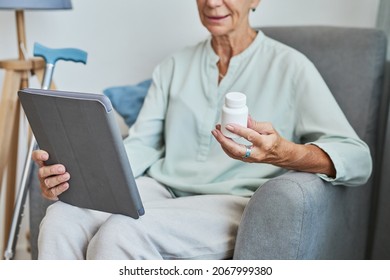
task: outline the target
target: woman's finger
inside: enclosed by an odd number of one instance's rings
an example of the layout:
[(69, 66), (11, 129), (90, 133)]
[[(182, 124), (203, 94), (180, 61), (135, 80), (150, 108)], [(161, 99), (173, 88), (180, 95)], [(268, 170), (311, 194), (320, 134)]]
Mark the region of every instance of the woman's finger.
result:
[(46, 164), (43, 163), (49, 159), (49, 156), (47, 152), (42, 150), (36, 150), (32, 152), (32, 160), (38, 164), (38, 166), (42, 167)]
[(243, 127), (235, 124), (230, 124), (226, 126), (226, 129), (235, 134), (241, 137), (242, 137), (251, 143), (256, 146), (260, 146), (262, 142), (261, 135), (256, 131), (250, 128)]
[(66, 171), (65, 166), (64, 166), (60, 164), (54, 164), (56, 165), (47, 166), (43, 166), (39, 168), (39, 178), (44, 179), (51, 176), (64, 174)]
[(214, 130), (213, 129), (212, 133), (216, 139), (221, 145), (222, 148), (225, 152), (229, 156), (236, 159), (241, 159), (245, 156), (246, 152), (246, 148), (244, 145), (236, 143), (236, 142), (231, 139), (224, 136), (221, 131), (218, 128)]
[(70, 180), (70, 174), (67, 172), (63, 173), (65, 174), (49, 177), (47, 178), (43, 181), (46, 187), (48, 188), (52, 188), (57, 186)]
[(58, 200), (58, 196), (69, 188), (69, 184), (70, 183), (66, 182), (55, 187), (49, 188), (43, 188), (42, 190), (42, 194), (46, 199), (53, 200)]

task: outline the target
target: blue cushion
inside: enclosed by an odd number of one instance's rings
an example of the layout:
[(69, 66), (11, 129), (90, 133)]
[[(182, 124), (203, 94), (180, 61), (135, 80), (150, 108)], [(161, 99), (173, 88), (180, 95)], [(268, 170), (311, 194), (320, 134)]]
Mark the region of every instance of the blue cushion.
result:
[(143, 104), (144, 100), (152, 81), (153, 80), (149, 79), (135, 85), (131, 85), (111, 87), (104, 90), (103, 92), (110, 100), (114, 108), (123, 118), (125, 122), (129, 127), (135, 122), (139, 112)]

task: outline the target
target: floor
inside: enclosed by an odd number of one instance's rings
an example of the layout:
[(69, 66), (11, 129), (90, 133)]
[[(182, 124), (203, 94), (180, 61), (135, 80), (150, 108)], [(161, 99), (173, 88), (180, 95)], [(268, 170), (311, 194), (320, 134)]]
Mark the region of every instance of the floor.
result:
[[(21, 242), (22, 244), (18, 246), (17, 247), (15, 251), (15, 255), (14, 259), (17, 260), (31, 260), (31, 255), (29, 251), (28, 242), (26, 235), (23, 235), (19, 238), (22, 238)], [(24, 239), (25, 241), (22, 240)]]
[(26, 240), (24, 241), (20, 241), (24, 244), (18, 244), (15, 250), (14, 255), (14, 260), (31, 260), (31, 255), (29, 251), (29, 249), (27, 244), (27, 240), (24, 236), (22, 237)]

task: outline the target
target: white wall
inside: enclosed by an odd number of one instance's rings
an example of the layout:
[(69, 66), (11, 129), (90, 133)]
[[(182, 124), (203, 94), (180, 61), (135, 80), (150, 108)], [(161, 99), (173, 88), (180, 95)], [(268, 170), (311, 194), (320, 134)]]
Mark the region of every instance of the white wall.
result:
[[(155, 65), (169, 54), (189, 44), (193, 44), (207, 36), (207, 32), (199, 23), (195, 0), (73, 0), (73, 11), (47, 11), (35, 12), (29, 11), (25, 12), (27, 39), (27, 50), (31, 55), (33, 43), (38, 42), (52, 48), (74, 47), (86, 50), (89, 56), (87, 65), (64, 62), (57, 63), (54, 79), (59, 89), (92, 92), (101, 92), (104, 88), (115, 85), (133, 84), (149, 77)], [(365, 27), (374, 27), (379, 0), (263, 0), (258, 10), (250, 16), (253, 26), (278, 25), (327, 25)], [(0, 11), (0, 59), (17, 58), (15, 22), (14, 14), (9, 11)], [(0, 228), (2, 228), (3, 204), (4, 195), (0, 195)], [(0, 71), (0, 88), (3, 82), (3, 71)], [(0, 249), (2, 244), (2, 230), (0, 230)], [(32, 81), (32, 86), (39, 86), (36, 81)]]

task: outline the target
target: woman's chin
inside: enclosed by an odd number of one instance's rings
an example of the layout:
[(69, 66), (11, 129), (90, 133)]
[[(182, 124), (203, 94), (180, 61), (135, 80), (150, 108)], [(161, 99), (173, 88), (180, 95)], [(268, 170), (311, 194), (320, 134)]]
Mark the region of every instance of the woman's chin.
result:
[(224, 36), (229, 34), (229, 29), (224, 26), (208, 26), (207, 28), (210, 33), (213, 37), (217, 37)]

